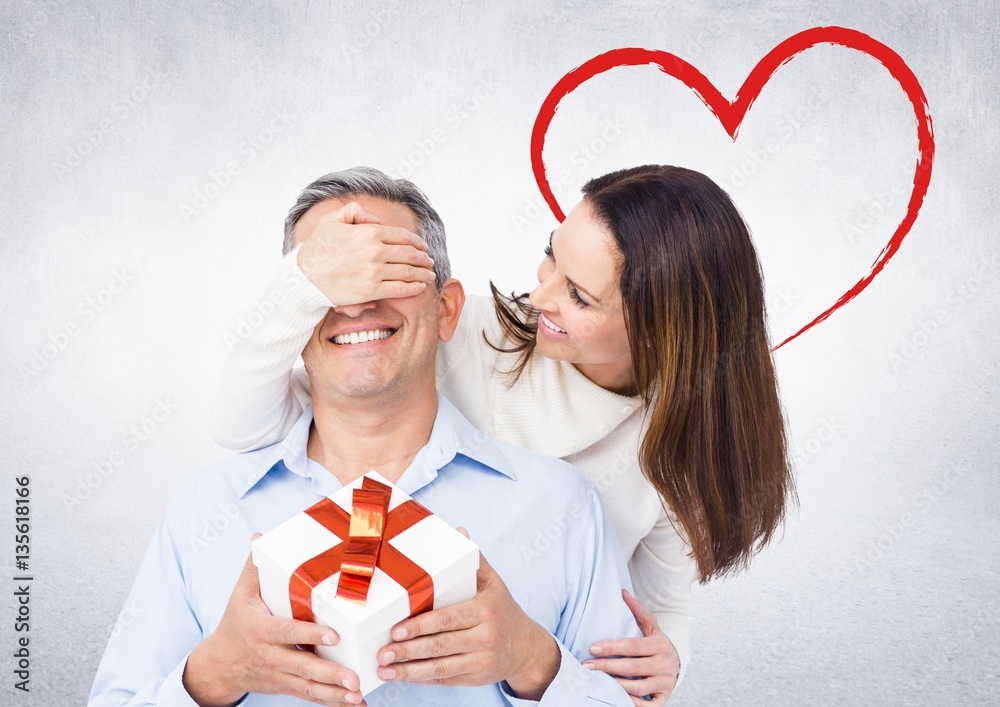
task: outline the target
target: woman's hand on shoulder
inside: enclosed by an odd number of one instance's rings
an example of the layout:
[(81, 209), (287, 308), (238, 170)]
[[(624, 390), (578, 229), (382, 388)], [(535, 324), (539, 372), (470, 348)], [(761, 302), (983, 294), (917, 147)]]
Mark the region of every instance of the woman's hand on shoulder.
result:
[(297, 257), (299, 267), (305, 276), (336, 306), (353, 305), (386, 298), (397, 298), (417, 295), (435, 282), (433, 263), (420, 236), (405, 229), (380, 225), (378, 219), (367, 212), (357, 202), (349, 202), (340, 208), (321, 217), (306, 237)]
[[(657, 707), (666, 703), (674, 690), (680, 671), (680, 659), (674, 646), (660, 628), (655, 616), (644, 608), (627, 590), (623, 590), (623, 597), (636, 619), (644, 637), (608, 640), (595, 643), (590, 650), (594, 656), (620, 656), (612, 658), (595, 657), (584, 662), (584, 666), (605, 672), (615, 678), (632, 698), (636, 706)], [(645, 700), (646, 695), (650, 697), (650, 701)]]

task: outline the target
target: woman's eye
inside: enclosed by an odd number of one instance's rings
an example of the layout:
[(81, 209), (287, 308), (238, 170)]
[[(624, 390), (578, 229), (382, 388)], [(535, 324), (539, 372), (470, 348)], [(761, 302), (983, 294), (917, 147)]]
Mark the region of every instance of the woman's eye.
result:
[(547, 258), (552, 259), (554, 258), (553, 253), (551, 246), (552, 245), (546, 245), (544, 249), (544, 253)]
[(581, 298), (578, 291), (575, 287), (570, 287), (569, 292), (571, 299), (573, 299), (576, 304), (582, 308), (590, 307), (590, 304)]

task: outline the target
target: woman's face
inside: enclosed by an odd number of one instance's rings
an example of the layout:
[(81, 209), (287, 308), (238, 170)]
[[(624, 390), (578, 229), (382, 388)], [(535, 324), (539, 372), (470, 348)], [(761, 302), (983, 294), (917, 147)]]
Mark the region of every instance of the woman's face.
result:
[(548, 358), (571, 362), (585, 375), (598, 385), (625, 394), (635, 393), (621, 297), (617, 284), (617, 272), (621, 257), (612, 236), (602, 224), (594, 219), (591, 207), (585, 199), (572, 210), (561, 225), (552, 233), (549, 246), (537, 272), (539, 284), (530, 295), (530, 303), (540, 311), (537, 338), (537, 349)]

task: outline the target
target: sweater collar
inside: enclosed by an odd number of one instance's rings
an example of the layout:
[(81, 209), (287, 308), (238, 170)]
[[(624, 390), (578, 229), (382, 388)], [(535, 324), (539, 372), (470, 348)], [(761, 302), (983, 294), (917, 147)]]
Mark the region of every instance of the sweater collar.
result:
[[(639, 413), (642, 403), (642, 396), (624, 396), (605, 389), (592, 382), (569, 362), (548, 359), (536, 351), (524, 372), (524, 380), (509, 390), (497, 407), (493, 433), (501, 440), (558, 457), (565, 457), (581, 451), (602, 440), (627, 419)], [(504, 424), (511, 419), (539, 419), (539, 425)]]

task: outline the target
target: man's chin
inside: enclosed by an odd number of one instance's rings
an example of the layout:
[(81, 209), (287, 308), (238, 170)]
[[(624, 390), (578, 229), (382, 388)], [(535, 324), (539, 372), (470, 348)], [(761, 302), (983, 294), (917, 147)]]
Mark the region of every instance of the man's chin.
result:
[(331, 375), (319, 387), (319, 391), (324, 397), (328, 395), (338, 398), (347, 399), (360, 402), (366, 399), (376, 399), (391, 395), (396, 386), (394, 376), (383, 370), (364, 367), (343, 367), (337, 367), (330, 371)]

